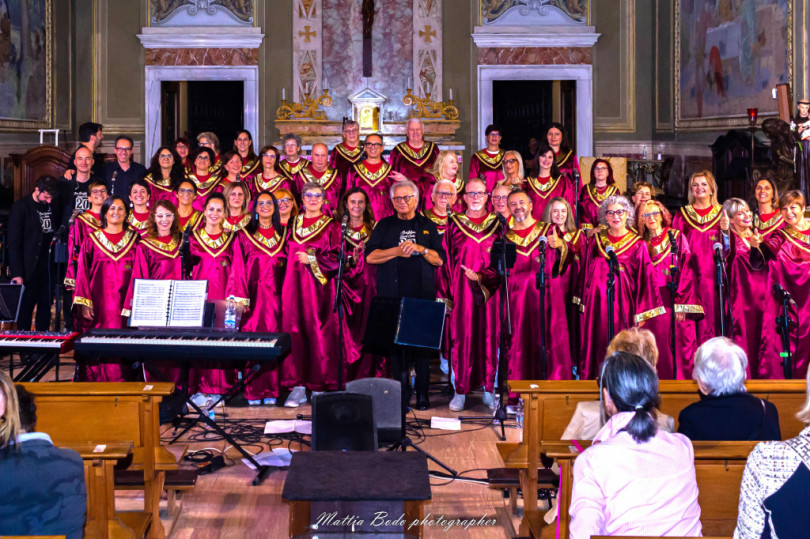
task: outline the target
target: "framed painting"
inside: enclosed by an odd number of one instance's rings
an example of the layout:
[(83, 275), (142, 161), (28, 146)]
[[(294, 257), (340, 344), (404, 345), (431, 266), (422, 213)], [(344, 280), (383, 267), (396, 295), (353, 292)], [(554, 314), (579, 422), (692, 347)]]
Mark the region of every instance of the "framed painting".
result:
[(793, 0), (674, 0), (675, 29), (674, 59), (675, 69), (675, 129), (714, 130), (748, 125), (747, 108), (758, 108), (760, 119), (778, 115), (777, 102), (772, 96), (772, 90), (781, 83), (793, 84)]
[(9, 130), (41, 129), (52, 127), (53, 118), (52, 50), (53, 44), (52, 11), (52, 0), (0, 0), (0, 129)]

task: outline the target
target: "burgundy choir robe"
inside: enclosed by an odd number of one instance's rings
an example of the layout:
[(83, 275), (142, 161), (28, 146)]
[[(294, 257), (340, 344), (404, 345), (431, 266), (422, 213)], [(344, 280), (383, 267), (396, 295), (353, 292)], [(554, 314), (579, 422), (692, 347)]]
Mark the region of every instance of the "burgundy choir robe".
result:
[[(213, 238), (202, 228), (198, 228), (192, 231), (190, 239), (190, 248), (193, 266), (192, 280), (208, 280), (207, 301), (223, 300), (227, 298), (228, 280), (239, 277), (232, 274), (233, 241), (236, 235), (228, 231), (222, 231), (218, 237)], [(202, 368), (196, 367), (191, 370), (189, 377), (189, 390), (191, 394), (199, 392), (209, 394), (222, 395), (233, 385), (235, 376), (232, 368), (227, 364), (222, 368)], [(243, 304), (247, 301), (243, 298), (239, 298)]]
[(100, 229), (101, 224), (99, 219), (99, 215), (88, 210), (78, 215), (73, 223), (70, 227), (68, 238), (68, 255), (70, 260), (67, 265), (64, 283), (65, 287), (69, 290), (73, 290), (75, 286), (76, 275), (80, 250), (86, 238), (94, 232)]
[[(540, 298), (537, 286), (537, 275), (540, 268), (540, 237), (545, 237), (550, 225), (537, 221), (527, 236), (523, 237), (511, 229), (506, 238), (517, 246), (517, 258), (509, 280), (509, 293), (513, 328), (511, 343), (508, 354), (507, 380), (527, 380), (544, 379), (540, 350)], [(544, 308), (545, 316), (546, 379), (572, 379), (572, 369), (568, 322), (566, 308), (568, 304), (566, 291), (556, 286), (553, 277), (567, 270), (569, 255), (567, 243), (561, 240), (562, 247), (553, 249), (546, 245), (546, 257), (544, 270), (546, 277)]]
[[(438, 297), (444, 301), (447, 305), (445, 323), (441, 346), (441, 356), (446, 359), (450, 359), (451, 338), (450, 317), (452, 305), (446, 299), (450, 294), (447, 281), (447, 275), (443, 267), (435, 267), (435, 283)], [(443, 217), (436, 214), (432, 208), (423, 211), (422, 214), (432, 222), (436, 227), (438, 232), (442, 237), (445, 233), (447, 228), (448, 220), (447, 216)]]
[(251, 215), (248, 213), (243, 215), (238, 216), (228, 217), (222, 222), (223, 229), (232, 232), (238, 232), (246, 228), (249, 223), (251, 219)]
[(470, 161), (469, 179), (478, 178), (485, 181), (487, 194), (491, 194), (498, 183), (504, 179), (504, 176), (502, 168), (505, 151), (501, 149), (494, 155), (489, 153), (485, 148), (474, 153)]
[[(74, 310), (78, 305), (93, 308), (94, 316), (93, 321), (87, 321), (74, 312), (77, 330), (82, 332), (91, 329), (121, 329), (127, 326), (123, 310), (125, 298), (129, 287), (136, 254), (136, 246), (140, 236), (134, 231), (126, 229), (120, 239), (114, 245), (103, 230), (95, 230), (84, 239), (79, 256), (76, 277), (76, 286), (73, 300)], [(129, 366), (109, 359), (100, 363), (79, 361), (77, 370), (80, 380), (114, 382), (133, 381), (134, 377)]]
[(387, 376), (387, 365), (383, 356), (364, 352), (362, 342), (372, 299), (376, 296), (376, 265), (366, 263), (364, 247), (373, 229), (365, 224), (358, 231), (347, 227), (346, 240), (346, 252), (350, 255), (357, 250), (363, 249), (357, 258), (353, 258), (355, 265), (345, 270), (344, 277), (342, 302), (344, 311), (343, 332), (344, 336), (345, 380), (349, 381), (363, 378)]
[(180, 216), (179, 221), (181, 230), (185, 230), (186, 226), (191, 226), (192, 229), (196, 228), (202, 224), (204, 220), (203, 218), (203, 214), (200, 210), (193, 209), (189, 215), (185, 217)]
[(565, 199), (572, 210), (575, 206), (574, 194), (572, 185), (565, 176), (561, 175), (554, 179), (547, 178), (545, 183), (541, 182), (540, 178), (530, 177), (526, 179), (527, 191), (533, 205), (532, 215), (535, 220), (541, 221), (542, 219), (544, 210), (550, 200), (555, 197), (560, 197)]
[(594, 184), (587, 184), (582, 187), (579, 197), (578, 208), (579, 221), (578, 226), (582, 229), (590, 229), (600, 226), (599, 219), (599, 208), (604, 200), (613, 195), (621, 195), (620, 189), (614, 185), (608, 185), (604, 192), (599, 192)]
[(330, 217), (335, 215), (338, 209), (340, 198), (344, 192), (343, 183), (336, 169), (332, 168), (328, 168), (319, 176), (317, 171), (310, 165), (301, 169), (295, 177), (296, 186), (297, 192), (301, 193), (305, 184), (311, 182), (320, 185), (324, 190), (323, 207), (322, 212)]
[(704, 319), (697, 322), (697, 339), (698, 345), (719, 334), (719, 300), (716, 284), (716, 276), (713, 244), (721, 242), (721, 232), (719, 226), (719, 222), (722, 215), (722, 206), (716, 204), (706, 216), (700, 216), (690, 204), (681, 208), (673, 218), (673, 228), (683, 231), (691, 248), (696, 290), (704, 311)]
[[(135, 261), (130, 283), (124, 304), (123, 316), (130, 316), (131, 312), (135, 279), (169, 280), (182, 280), (182, 262), (180, 251), (182, 238), (179, 234), (168, 242), (164, 242), (147, 236), (142, 237), (136, 248)], [(148, 369), (144, 368), (144, 376), (146, 381), (167, 381), (174, 382), (179, 388), (182, 384), (180, 368), (166, 362), (153, 362), (153, 369), (159, 371), (159, 376), (156, 377), (150, 374)]]
[(574, 172), (580, 173), (579, 160), (573, 149), (563, 153), (555, 154), (556, 162), (558, 169), (562, 175), (567, 176), (569, 181), (572, 186), (574, 185), (574, 180), (573, 176)]
[[(703, 317), (703, 309), (696, 291), (689, 242), (679, 230), (665, 228), (658, 237), (646, 242), (653, 269), (653, 277), (666, 312), (647, 321), (644, 328), (650, 330), (655, 336), (659, 354), (657, 369), (660, 379), (691, 379), (694, 365), (694, 354), (697, 348), (695, 321)], [(672, 303), (672, 295), (667, 285), (671, 280), (672, 252), (668, 231), (672, 230), (678, 253), (676, 257), (679, 270), (678, 284), (675, 296), (675, 313), (684, 313), (687, 320), (676, 322), (675, 333), (675, 341), (677, 362), (675, 376), (673, 378), (673, 364), (670, 346), (671, 333)]]
[[(551, 288), (559, 291), (566, 305), (572, 366), (576, 364), (578, 373), (581, 377), (581, 368), (579, 360), (580, 346), (580, 319), (579, 306), (570, 300), (578, 294), (579, 275), (584, 254), (584, 249), (586, 236), (581, 230), (565, 233), (558, 226), (557, 235), (565, 241), (569, 254), (568, 268), (562, 273), (551, 275)], [(550, 235), (552, 229), (548, 228), (546, 235)]]
[(286, 189), (295, 196), (296, 190), (293, 182), (281, 173), (267, 181), (260, 170), (257, 174), (247, 179), (248, 186), (251, 193), (251, 199), (255, 200), (259, 194), (265, 191), (275, 194), (278, 189)]
[(613, 309), (615, 333), (665, 313), (665, 309), (658, 290), (646, 244), (634, 232), (629, 232), (614, 244), (604, 230), (586, 240), (578, 285), (579, 293), (573, 300), (580, 305), (581, 317), (581, 344), (582, 378), (595, 378), (606, 353), (610, 338), (607, 329), (607, 322), (609, 314), (607, 300), (607, 279), (609, 272), (609, 258), (605, 247), (613, 246), (620, 265), (615, 280), (615, 298)]
[[(333, 308), (335, 297), (335, 286), (331, 281), (337, 270), (341, 228), (332, 218), (324, 215), (308, 226), (303, 226), (304, 215), (298, 215), (294, 222), (288, 250), (288, 261), (282, 293), (282, 302), (284, 309), (282, 320), (282, 330), (291, 335), (291, 354), (282, 362), (281, 383), (285, 389), (303, 385), (314, 392), (337, 389), (337, 346), (338, 320)], [(310, 264), (300, 263), (297, 256), (299, 252), (306, 253)]]
[(368, 195), (375, 222), (379, 222), (382, 218), (395, 214), (390, 195), (390, 187), (393, 181), (389, 174), (393, 169), (387, 162), (382, 161), (381, 166), (376, 172), (372, 172), (367, 168), (365, 160), (353, 165), (353, 170), (349, 174), (346, 185), (346, 190), (356, 187), (361, 187)]
[(143, 178), (150, 185), (150, 207), (154, 205), (158, 200), (169, 200), (176, 204), (174, 188), (170, 179), (166, 180), (163, 179), (155, 180), (150, 172)]
[[(430, 186), (424, 197), (420, 191), (420, 201), (419, 206), (426, 210), (433, 208), (434, 204), (431, 198), (433, 187), (439, 180), (431, 174), (426, 174), (421, 182), (416, 185)], [(463, 193), (466, 182), (458, 176), (454, 181), (454, 185), (457, 195), (457, 201), (450, 207), (450, 211), (458, 213), (463, 213), (467, 210), (463, 198)]]
[[(489, 392), (493, 392), (497, 363), (499, 328), (499, 291), (489, 283), (497, 283), (497, 273), (490, 268), (490, 251), (493, 243), (501, 232), (500, 224), (495, 213), (490, 213), (479, 225), (463, 214), (451, 214), (443, 239), (443, 246), (447, 255), (447, 262), (443, 265), (445, 290), (439, 294), (452, 305), (450, 320), (451, 355), (450, 362), (455, 375), (455, 393), (465, 394), (482, 386)], [(467, 278), (462, 266), (469, 268), (479, 274), (480, 282), (475, 282)]]
[(360, 145), (354, 148), (350, 148), (343, 142), (336, 145), (330, 153), (328, 166), (337, 170), (342, 184), (346, 184), (348, 176), (354, 165), (362, 161), (364, 154)]
[(771, 214), (759, 216), (759, 214), (755, 214), (753, 218), (753, 225), (756, 230), (758, 230), (760, 235), (764, 237), (769, 235), (776, 230), (784, 228), (786, 225), (783, 217), (780, 211), (777, 211)]
[(290, 182), (293, 187), (292, 192), (295, 198), (300, 202), (300, 192), (297, 188), (298, 184), (296, 177), (302, 169), (310, 165), (310, 161), (304, 158), (300, 158), (294, 165), (289, 163), (284, 159), (278, 162), (278, 167), (280, 171)]
[(205, 201), (208, 195), (214, 192), (220, 192), (218, 188), (223, 178), (217, 174), (210, 174), (206, 177), (199, 177), (194, 173), (189, 173), (187, 178), (194, 183), (197, 189), (197, 193), (196, 198), (192, 206), (199, 211), (204, 212), (205, 208)]
[(769, 278), (765, 293), (765, 306), (763, 317), (760, 351), (759, 378), (776, 379), (784, 378), (781, 355), (783, 348), (780, 331), (775, 322), (776, 317), (782, 313), (782, 300), (773, 292), (773, 285), (779, 284), (790, 293), (798, 307), (792, 306), (790, 312), (791, 325), (790, 338), (790, 349), (793, 361), (793, 378), (802, 380), (806, 377), (810, 355), (810, 270), (810, 234), (799, 232), (790, 226), (777, 231), (766, 238), (760, 248), (751, 251), (751, 259), (756, 263), (758, 258), (764, 256), (769, 263)]
[(133, 209), (129, 211), (127, 218), (127, 222), (130, 228), (136, 231), (142, 238), (146, 236), (149, 216), (149, 211), (140, 214)]
[[(270, 229), (271, 233), (266, 236), (260, 229), (252, 233), (244, 229), (237, 233), (233, 246), (233, 277), (230, 281), (229, 295), (247, 299), (247, 308), (243, 314), (241, 322), (241, 332), (281, 332), (282, 290), (287, 263), (287, 247), (286, 236)], [(246, 386), (245, 393), (247, 399), (252, 400), (279, 397), (279, 366), (274, 364), (269, 366), (265, 363)]]
[(424, 203), (430, 199), (430, 194), (434, 177), (428, 173), (434, 163), (439, 152), (438, 146), (431, 142), (425, 141), (418, 151), (413, 148), (406, 142), (399, 143), (392, 150), (389, 156), (389, 162), (393, 170), (404, 175), (418, 186), (420, 197), (420, 201), (416, 211), (420, 211), (425, 207)]
[(732, 339), (746, 352), (748, 359), (747, 378), (760, 378), (760, 345), (764, 326), (769, 323), (764, 316), (768, 292), (769, 266), (762, 263), (762, 257), (751, 258), (751, 246), (745, 238), (732, 231), (730, 235), (729, 250), (726, 254), (726, 268), (728, 277), (727, 294), (733, 325)]
[(243, 179), (254, 176), (256, 173), (261, 171), (261, 159), (259, 158), (251, 159), (246, 156), (240, 156), (242, 160), (242, 166), (239, 175)]

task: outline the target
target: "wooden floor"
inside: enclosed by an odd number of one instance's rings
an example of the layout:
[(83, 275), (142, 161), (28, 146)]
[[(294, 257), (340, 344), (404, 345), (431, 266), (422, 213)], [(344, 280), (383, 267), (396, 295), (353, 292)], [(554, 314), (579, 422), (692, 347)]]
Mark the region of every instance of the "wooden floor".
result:
[[(223, 440), (205, 441), (189, 441), (206, 435), (202, 427), (193, 430), (169, 448), (179, 456), (186, 448), (190, 451), (207, 448), (223, 451), (233, 464), (212, 474), (200, 476), (194, 490), (183, 497), (183, 510), (171, 534), (171, 538), (282, 538), (288, 536), (288, 506), (280, 499), (286, 472), (274, 472), (259, 486), (251, 486), (255, 474), (241, 462), (239, 453)], [(425, 514), (446, 519), (495, 519), (496, 524), (490, 527), (458, 528), (426, 527), (424, 537), (457, 537), (508, 538), (516, 535), (518, 518), (511, 515), (501, 492), (473, 482), (432, 479), (432, 501), (425, 505)], [(495, 446), (500, 432), (498, 427), (464, 423), (460, 432), (423, 429), (424, 438), (412, 437), (422, 449), (469, 478), (486, 478), (486, 469), (503, 466)], [(217, 420), (223, 422), (223, 412), (232, 423), (256, 425), (274, 419), (293, 419), (298, 414), (310, 414), (310, 407), (309, 403), (294, 410), (280, 406), (228, 407), (218, 413)], [(481, 400), (481, 393), (468, 395), (467, 409), (461, 414), (448, 411), (449, 396), (439, 395), (440, 386), (432, 386), (431, 400), (432, 408), (424, 412), (415, 411), (416, 417), (428, 419), (432, 416), (453, 417), (460, 415), (486, 415), (491, 413)], [(116, 491), (117, 510), (136, 509), (142, 502), (141, 492)], [(73, 364), (67, 358), (60, 373), (62, 379), (72, 375)], [(260, 444), (247, 447), (252, 452), (268, 451), (266, 435)], [(518, 432), (513, 428), (507, 428), (507, 440), (517, 441)], [(172, 425), (163, 425), (162, 436), (171, 437)], [(443, 376), (434, 365), (434, 382), (440, 381)], [(435, 463), (429, 462), (430, 470), (442, 471)], [(0, 362), (0, 368), (8, 369), (8, 359)], [(300, 449), (297, 441), (290, 444), (292, 450)], [(45, 380), (55, 378), (52, 370)], [(167, 530), (170, 522), (167, 518), (163, 523)], [(162, 510), (166, 502), (161, 502)]]

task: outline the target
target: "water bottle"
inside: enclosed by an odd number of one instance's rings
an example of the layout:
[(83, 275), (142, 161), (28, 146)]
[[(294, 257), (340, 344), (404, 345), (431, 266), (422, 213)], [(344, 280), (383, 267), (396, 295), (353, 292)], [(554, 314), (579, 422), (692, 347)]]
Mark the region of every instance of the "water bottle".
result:
[(232, 331), (236, 331), (236, 318), (237, 314), (236, 309), (236, 302), (235, 297), (232, 295), (227, 298), (226, 302), (226, 306), (224, 316), (224, 326), (226, 330)]
[[(207, 414), (209, 418), (212, 422), (215, 422), (216, 416), (215, 412), (215, 408), (212, 406), (207, 412)], [(206, 424), (206, 428), (212, 429), (211, 425), (210, 424)]]
[(516, 407), (516, 426), (518, 430), (519, 434), (519, 442), (522, 443), (523, 441), (523, 434), (524, 412), (524, 404), (523, 399), (519, 399), (518, 403)]

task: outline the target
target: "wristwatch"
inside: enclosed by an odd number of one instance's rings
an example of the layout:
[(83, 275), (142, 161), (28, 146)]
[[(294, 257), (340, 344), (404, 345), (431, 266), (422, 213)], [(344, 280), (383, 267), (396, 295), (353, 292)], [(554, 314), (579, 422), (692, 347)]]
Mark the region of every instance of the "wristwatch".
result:
[(422, 254), (423, 256), (427, 256), (429, 253), (429, 249), (427, 248), (425, 248), (424, 252)]

